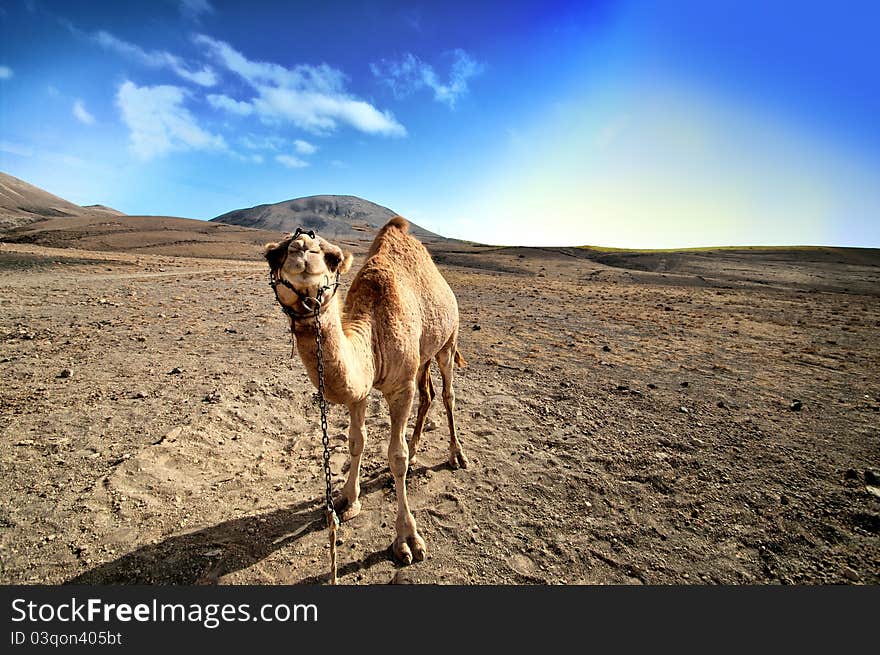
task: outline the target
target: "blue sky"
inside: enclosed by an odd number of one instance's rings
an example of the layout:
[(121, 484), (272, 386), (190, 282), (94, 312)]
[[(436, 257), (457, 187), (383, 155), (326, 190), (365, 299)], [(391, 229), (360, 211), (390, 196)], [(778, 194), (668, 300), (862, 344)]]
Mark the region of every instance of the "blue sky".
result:
[(493, 243), (547, 245), (592, 244), (635, 248), (749, 244), (808, 244), (880, 247), (880, 43), (875, 34), (880, 17), (876, 3), (795, 4), (740, 1), (425, 3), (366, 2), (320, 3), (159, 0), (137, 3), (10, 1), (0, 9), (0, 169), (80, 204), (104, 203), (131, 214), (162, 214), (205, 219), (238, 208), (314, 194), (353, 194), (380, 203), (441, 234)]

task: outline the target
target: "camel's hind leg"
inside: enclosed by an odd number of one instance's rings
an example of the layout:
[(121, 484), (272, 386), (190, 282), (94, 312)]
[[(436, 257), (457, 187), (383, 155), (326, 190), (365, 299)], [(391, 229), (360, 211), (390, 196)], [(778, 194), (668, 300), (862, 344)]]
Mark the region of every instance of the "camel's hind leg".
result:
[(462, 450), (456, 431), (454, 415), (455, 397), (453, 386), (454, 368), (457, 350), (457, 334), (455, 334), (439, 352), (436, 357), (441, 373), (443, 385), (443, 399), (447, 417), (450, 436), (450, 448), (449, 465), (453, 468), (467, 468), (468, 461)]
[(423, 429), (427, 414), (435, 395), (430, 375), (430, 360), (420, 368), (416, 378), (416, 382), (419, 393), (419, 405), (416, 419), (411, 437), (408, 441), (409, 455), (409, 462), (411, 466), (414, 462), (417, 448)]
[(393, 544), (394, 555), (402, 563), (409, 564), (414, 560), (419, 561), (425, 558), (425, 542), (417, 532), (415, 519), (410, 511), (407, 498), (406, 477), (408, 466), (408, 446), (404, 437), (407, 421), (411, 411), (415, 384), (411, 382), (402, 389), (386, 396), (391, 417), (391, 435), (388, 451), (389, 465), (394, 478), (398, 507), (396, 523), (396, 538)]

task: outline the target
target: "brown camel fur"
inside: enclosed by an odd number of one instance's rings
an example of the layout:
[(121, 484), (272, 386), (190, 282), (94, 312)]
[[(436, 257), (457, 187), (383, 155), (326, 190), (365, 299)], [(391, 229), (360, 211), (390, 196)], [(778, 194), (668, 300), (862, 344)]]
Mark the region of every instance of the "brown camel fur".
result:
[[(398, 501), (394, 555), (405, 564), (425, 558), (425, 547), (407, 501), (406, 474), (415, 452), (434, 393), (429, 370), (433, 358), (438, 363), (443, 383), (443, 397), (450, 435), (450, 467), (468, 466), (457, 437), (454, 418), (453, 365), (464, 363), (457, 349), (459, 322), (457, 300), (423, 245), (408, 233), (408, 222), (400, 216), (391, 219), (380, 231), (370, 247), (366, 261), (353, 280), (341, 313), (336, 291), (327, 291), (320, 315), (326, 400), (347, 406), (350, 415), (349, 448), (351, 459), (349, 474), (336, 507), (345, 521), (360, 513), (360, 465), (364, 446), (367, 398), (372, 388), (378, 389), (386, 398), (392, 422), (388, 456)], [(279, 243), (267, 244), (265, 255), (275, 279), (283, 279), (300, 293), (314, 298), (321, 287), (349, 270), (353, 257), (319, 236), (300, 233)], [(291, 320), (297, 350), (313, 384), (318, 383), (314, 317)], [(276, 285), (279, 302), (299, 315), (309, 313), (299, 296), (282, 284)], [(419, 394), (419, 407), (411, 438), (406, 442), (404, 433), (416, 390)]]

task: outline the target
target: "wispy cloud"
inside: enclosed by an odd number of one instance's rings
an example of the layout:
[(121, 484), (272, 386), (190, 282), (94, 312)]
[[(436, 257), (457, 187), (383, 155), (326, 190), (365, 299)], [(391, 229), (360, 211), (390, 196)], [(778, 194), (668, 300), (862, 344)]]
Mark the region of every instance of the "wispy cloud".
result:
[(254, 112), (254, 107), (250, 103), (236, 100), (223, 94), (209, 94), (206, 99), (212, 107), (226, 111), (241, 116), (248, 116)]
[(289, 168), (304, 168), (309, 166), (309, 163), (297, 157), (289, 155), (282, 155), (284, 154), (275, 156), (276, 161)]
[(73, 104), (72, 111), (73, 115), (81, 122), (87, 125), (91, 125), (95, 123), (95, 118), (85, 107), (84, 103), (81, 99), (77, 99)]
[(240, 138), (238, 142), (244, 147), (251, 150), (278, 150), (286, 144), (286, 140), (278, 135), (260, 136), (249, 134)]
[(116, 101), (121, 111), (123, 120), (130, 130), (131, 149), (138, 158), (146, 160), (174, 151), (194, 150), (228, 151), (227, 145), (222, 136), (213, 134), (200, 127), (191, 112), (183, 106), (187, 91), (180, 87), (165, 85), (140, 87), (130, 81), (126, 81), (118, 89)]
[(189, 19), (198, 20), (202, 15), (214, 13), (215, 9), (208, 0), (180, 0), (179, 5), (180, 14)]
[(14, 75), (13, 71), (10, 67), (4, 66), (0, 66), (0, 79), (11, 79)]
[(310, 155), (315, 153), (318, 149), (316, 146), (304, 140), (298, 139), (294, 141), (294, 146), (297, 153), (304, 155)]
[(0, 152), (11, 154), (22, 157), (31, 157), (34, 153), (32, 148), (24, 144), (5, 141), (0, 141)]
[(453, 108), (458, 100), (469, 92), (468, 81), (485, 70), (485, 65), (477, 61), (462, 49), (456, 49), (449, 53), (452, 58), (447, 82), (441, 81), (433, 66), (423, 61), (411, 53), (406, 53), (400, 60), (385, 60), (369, 65), (375, 77), (390, 88), (397, 98), (403, 98), (425, 87), (433, 91), (435, 100)]
[(342, 72), (325, 64), (315, 66), (302, 64), (289, 69), (276, 63), (252, 61), (226, 43), (204, 35), (197, 35), (194, 42), (206, 48), (208, 54), (223, 66), (243, 79), (257, 94), (253, 97), (236, 105), (239, 115), (244, 111), (242, 104), (248, 104), (253, 108), (253, 112), (265, 122), (285, 121), (314, 134), (328, 134), (338, 129), (340, 125), (347, 125), (365, 133), (398, 137), (406, 135), (406, 130), (389, 111), (382, 111), (350, 94), (345, 87), (345, 77)]
[[(148, 51), (135, 44), (124, 40), (104, 30), (88, 34), (88, 37), (106, 49), (114, 52), (150, 68), (167, 68), (183, 79), (204, 87), (210, 87), (215, 85), (218, 79), (213, 69), (207, 66), (200, 67), (191, 67), (179, 57), (166, 51)], [(70, 26), (75, 32), (79, 32), (78, 28)]]

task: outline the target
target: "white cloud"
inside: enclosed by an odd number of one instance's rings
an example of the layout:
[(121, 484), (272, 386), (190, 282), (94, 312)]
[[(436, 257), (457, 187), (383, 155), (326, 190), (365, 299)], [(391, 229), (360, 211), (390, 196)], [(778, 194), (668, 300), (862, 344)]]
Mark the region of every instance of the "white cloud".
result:
[(239, 101), (222, 94), (211, 94), (206, 97), (210, 105), (217, 109), (221, 109), (237, 115), (244, 116), (252, 114), (254, 110), (254, 106), (247, 102)]
[(180, 12), (184, 17), (197, 20), (204, 14), (214, 13), (214, 8), (208, 0), (180, 0), (179, 6)]
[(297, 157), (288, 155), (277, 155), (275, 158), (278, 162), (289, 168), (304, 168), (309, 166), (309, 163)]
[(294, 146), (297, 153), (304, 155), (310, 155), (315, 153), (319, 149), (311, 143), (300, 139), (294, 140)]
[(14, 74), (12, 69), (6, 66), (0, 66), (0, 79), (8, 79), (12, 78)]
[(385, 60), (369, 65), (373, 74), (389, 87), (397, 98), (405, 97), (423, 88), (430, 88), (434, 93), (434, 99), (454, 109), (458, 99), (468, 93), (468, 80), (482, 73), (486, 66), (471, 57), (468, 53), (461, 49), (456, 49), (450, 53), (453, 59), (450, 69), (448, 81), (442, 82), (432, 66), (410, 53), (405, 54), (399, 61)]
[(182, 59), (166, 51), (147, 51), (137, 45), (121, 39), (106, 31), (98, 31), (88, 36), (103, 47), (146, 66), (153, 68), (166, 68), (171, 70), (180, 77), (201, 86), (208, 87), (214, 86), (218, 80), (214, 70), (207, 66), (197, 69), (193, 69), (186, 65)]
[(257, 136), (252, 134), (248, 134), (239, 139), (239, 143), (246, 148), (252, 150), (278, 150), (287, 143), (283, 137), (273, 135), (265, 136)]
[(73, 115), (81, 122), (87, 125), (91, 125), (95, 123), (95, 118), (85, 107), (84, 102), (80, 99), (76, 99), (72, 108)]
[(300, 128), (316, 134), (325, 134), (335, 131), (343, 123), (365, 133), (399, 137), (406, 135), (406, 130), (389, 111), (381, 111), (370, 104), (351, 95), (345, 88), (345, 77), (342, 72), (325, 64), (314, 66), (301, 64), (289, 69), (274, 63), (252, 61), (226, 43), (204, 35), (196, 35), (195, 42), (206, 47), (209, 54), (227, 69), (244, 79), (257, 94), (249, 103), (264, 122), (288, 121)]
[(116, 99), (124, 122), (130, 128), (131, 150), (140, 158), (146, 160), (172, 151), (199, 150), (229, 151), (222, 136), (209, 133), (198, 125), (194, 117), (182, 104), (187, 94), (184, 88), (167, 85), (139, 87), (130, 81), (126, 81), (119, 88)]

